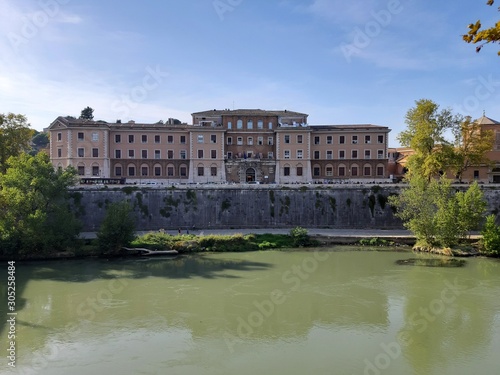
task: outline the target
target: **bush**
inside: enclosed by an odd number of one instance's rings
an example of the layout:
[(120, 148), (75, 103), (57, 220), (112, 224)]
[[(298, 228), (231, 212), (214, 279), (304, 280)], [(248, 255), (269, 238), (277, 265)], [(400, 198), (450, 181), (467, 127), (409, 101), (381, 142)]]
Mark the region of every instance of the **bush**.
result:
[(297, 228), (293, 228), (290, 232), (290, 236), (292, 237), (293, 241), (293, 245), (297, 247), (307, 246), (310, 244), (310, 240), (307, 229), (300, 227), (295, 227)]
[(128, 202), (111, 203), (106, 212), (106, 215), (97, 234), (97, 242), (102, 254), (118, 254), (124, 246), (128, 246), (135, 238), (135, 224), (131, 214), (132, 210)]
[(483, 237), (482, 242), (482, 246), (483, 252), (489, 255), (496, 256), (500, 256), (500, 228), (495, 222), (495, 215), (489, 215), (486, 220), (484, 227), (481, 233)]

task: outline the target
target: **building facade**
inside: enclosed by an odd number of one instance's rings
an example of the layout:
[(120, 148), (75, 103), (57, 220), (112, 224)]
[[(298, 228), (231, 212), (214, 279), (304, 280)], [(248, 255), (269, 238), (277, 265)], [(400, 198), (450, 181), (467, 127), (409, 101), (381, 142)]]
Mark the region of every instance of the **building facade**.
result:
[(80, 176), (88, 178), (123, 178), (132, 183), (154, 182), (161, 183), (318, 183), (363, 180), (384, 180), (388, 178), (388, 140), (389, 128), (375, 125), (310, 125), (306, 122), (309, 115), (291, 111), (243, 110), (215, 110), (192, 113), (192, 124), (139, 124), (132, 121), (123, 124), (58, 117), (50, 126), (50, 156), (54, 166), (64, 168), (71, 165), (77, 169)]

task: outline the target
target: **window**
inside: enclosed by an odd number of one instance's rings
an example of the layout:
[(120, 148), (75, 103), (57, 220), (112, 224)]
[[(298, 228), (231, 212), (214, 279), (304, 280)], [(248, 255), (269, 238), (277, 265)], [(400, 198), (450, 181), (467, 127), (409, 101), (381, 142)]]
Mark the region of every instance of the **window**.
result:
[(204, 143), (204, 136), (202, 135), (198, 135), (197, 138), (197, 142), (200, 143)]
[(345, 175), (345, 167), (343, 166), (339, 166), (338, 170), (339, 172), (339, 177), (344, 177)]
[(297, 144), (302, 144), (303, 142), (303, 136), (301, 135), (297, 135)]
[(147, 135), (141, 135), (141, 142), (143, 143), (147, 143), (148, 141), (148, 139)]
[(216, 143), (217, 141), (217, 136), (216, 134), (212, 134), (210, 137), (211, 144), (212, 143)]
[(99, 157), (99, 149), (97, 148), (92, 148), (92, 157)]
[(345, 136), (339, 136), (339, 144), (345, 144)]
[(327, 166), (326, 169), (326, 176), (331, 177), (333, 176), (333, 167), (331, 166)]
[(84, 157), (85, 155), (84, 148), (78, 148), (77, 151), (78, 157)]
[(273, 159), (274, 157), (274, 153), (272, 152), (268, 152), (268, 159)]
[(339, 153), (339, 159), (345, 159), (345, 152), (344, 150), (340, 150)]
[(154, 169), (154, 174), (156, 177), (161, 176), (161, 167), (159, 166), (155, 166)]
[(320, 176), (320, 167), (315, 166), (314, 168), (313, 166), (313, 176), (317, 177)]
[(274, 143), (274, 138), (272, 137), (268, 137), (268, 145), (272, 146)]
[(57, 133), (57, 141), (62, 141), (62, 133), (58, 132), (60, 133)]
[(365, 150), (364, 153), (364, 158), (366, 159), (370, 159), (371, 157), (371, 150)]
[(173, 159), (174, 157), (174, 151), (172, 150), (167, 150), (167, 159)]
[(382, 166), (378, 166), (377, 169), (377, 176), (384, 176), (384, 167)]
[(327, 150), (326, 153), (326, 159), (330, 160), (333, 159), (333, 151), (331, 150)]
[(167, 168), (167, 176), (169, 177), (173, 177), (174, 175), (174, 167), (170, 166), (168, 167)]
[(181, 144), (185, 144), (186, 142), (186, 136), (182, 135), (180, 137), (180, 142)]
[(253, 137), (248, 137), (247, 140), (247, 145), (253, 145)]
[(144, 176), (148, 176), (148, 167), (145, 166), (141, 168), (141, 175)]
[(474, 174), (473, 176), (475, 180), (479, 179), (479, 170), (474, 170)]
[(316, 150), (315, 152), (314, 150), (314, 157), (312, 158), (316, 159), (320, 159), (320, 151)]
[(378, 150), (377, 153), (377, 158), (379, 159), (383, 159), (384, 157), (384, 150)]
[(354, 177), (358, 176), (358, 168), (357, 166), (353, 166), (351, 169), (351, 175)]
[(319, 145), (320, 143), (320, 138), (319, 136), (315, 136), (314, 139), (314, 143), (315, 145)]
[(357, 159), (358, 157), (358, 151), (356, 150), (352, 150), (351, 153), (351, 158), (353, 159)]
[(231, 159), (232, 157), (232, 152), (227, 152), (227, 159)]
[(273, 124), (274, 123), (270, 122), (268, 124), (268, 129), (271, 129), (269, 130), (273, 129)]
[(371, 174), (371, 167), (369, 166), (365, 166), (364, 169), (364, 176), (370, 176)]
[(326, 143), (328, 144), (332, 144), (333, 142), (333, 137), (331, 136), (327, 136), (327, 140)]
[(121, 136), (120, 134), (116, 134), (115, 137), (115, 143), (121, 143)]
[(157, 159), (161, 159), (161, 150), (154, 150), (154, 158)]
[(128, 142), (130, 143), (134, 143), (134, 135), (128, 135)]
[(290, 168), (289, 166), (285, 166), (284, 169), (284, 176), (290, 176)]
[(232, 145), (232, 137), (227, 137), (227, 145)]
[(285, 144), (289, 144), (290, 142), (290, 135), (284, 135), (284, 142)]
[(182, 177), (186, 177), (187, 175), (187, 167), (183, 166), (181, 166), (180, 169), (180, 176)]
[(357, 135), (353, 135), (352, 138), (352, 144), (357, 144), (358, 142), (358, 137)]
[(303, 168), (302, 166), (298, 166), (296, 169), (296, 172), (297, 176), (302, 176), (303, 174)]
[(130, 158), (134, 158), (135, 156), (135, 150), (131, 149), (133, 150), (128, 150), (128, 157)]
[(131, 176), (135, 176), (135, 167), (133, 166), (129, 166), (128, 169), (128, 175)]
[(204, 154), (203, 150), (198, 150), (198, 158), (201, 159), (203, 158)]
[(180, 158), (182, 159), (186, 159), (187, 157), (187, 151), (185, 150), (181, 150), (180, 153)]
[(303, 150), (297, 150), (296, 155), (297, 159), (302, 159), (303, 157)]
[(290, 159), (290, 150), (284, 150), (284, 159)]
[(371, 142), (371, 137), (370, 135), (366, 135), (365, 138), (365, 144), (370, 144)]
[(99, 166), (92, 166), (92, 176), (99, 176)]
[(257, 139), (257, 144), (259, 145), (263, 145), (263, 137), (259, 136)]
[(382, 135), (378, 135), (377, 138), (377, 140), (379, 144), (383, 144), (384, 142), (384, 136)]
[(148, 157), (148, 151), (146, 150), (141, 150), (141, 155), (142, 159), (147, 159)]
[(168, 135), (167, 138), (167, 143), (172, 144), (174, 142), (173, 135)]
[(84, 141), (84, 133), (82, 132), (78, 132), (77, 136), (77, 140), (80, 141)]
[(62, 157), (62, 150), (63, 149), (59, 148), (57, 150), (57, 155), (58, 157)]
[(258, 120), (257, 125), (258, 129), (263, 129), (263, 122), (262, 120)]
[(241, 137), (237, 137), (237, 145), (243, 145), (243, 138)]
[(85, 167), (83, 166), (78, 166), (78, 175), (82, 176), (85, 175)]
[(247, 123), (247, 129), (253, 129), (253, 122), (252, 120), (248, 120)]
[(161, 143), (161, 140), (160, 135), (155, 135), (154, 138), (154, 142), (157, 144)]
[(92, 141), (95, 142), (99, 141), (99, 134), (97, 133), (92, 133)]
[(116, 166), (115, 169), (115, 175), (118, 176), (122, 176), (122, 167), (120, 166)]
[(228, 121), (227, 126), (228, 129), (232, 129), (232, 122), (230, 121)]
[(237, 119), (237, 129), (242, 129), (243, 127), (243, 122), (240, 118), (238, 121)]
[(213, 177), (217, 176), (217, 167), (212, 167), (210, 168), (211, 172), (211, 176)]
[(205, 167), (202, 166), (198, 167), (198, 176), (204, 176), (204, 168)]
[(253, 153), (250, 151), (249, 151), (246, 153), (247, 157), (248, 158), (252, 158)]
[(211, 150), (211, 157), (212, 159), (216, 159), (217, 157), (217, 150)]

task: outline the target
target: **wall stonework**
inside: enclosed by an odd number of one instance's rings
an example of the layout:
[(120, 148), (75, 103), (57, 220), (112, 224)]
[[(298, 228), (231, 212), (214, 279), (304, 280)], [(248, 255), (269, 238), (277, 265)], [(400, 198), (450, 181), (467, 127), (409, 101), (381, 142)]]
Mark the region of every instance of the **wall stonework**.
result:
[[(83, 225), (82, 231), (97, 231), (104, 217), (107, 205), (112, 202), (128, 200), (134, 208), (137, 230), (149, 230), (187, 228), (205, 229), (228, 228), (264, 228), (301, 226), (308, 228), (338, 228), (403, 229), (401, 221), (393, 215), (393, 211), (387, 202), (388, 195), (399, 193), (400, 187), (371, 185), (355, 187), (351, 186), (342, 187), (325, 185), (318, 187), (314, 186), (308, 187), (272, 187), (254, 186), (246, 188), (238, 187), (201, 187), (170, 189), (153, 189), (129, 187), (124, 189), (84, 190), (72, 190), (75, 208)], [(482, 188), (488, 203), (488, 213), (500, 214), (500, 188), (487, 186)]]

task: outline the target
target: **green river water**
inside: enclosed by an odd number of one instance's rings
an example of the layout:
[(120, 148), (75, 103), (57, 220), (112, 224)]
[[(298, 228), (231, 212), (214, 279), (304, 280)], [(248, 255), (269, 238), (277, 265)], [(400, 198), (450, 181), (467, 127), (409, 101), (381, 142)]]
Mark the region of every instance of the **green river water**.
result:
[[(187, 257), (116, 260), (83, 260), (48, 262), (16, 263), (16, 314), (14, 332), (8, 320), (6, 283), (2, 282), (2, 305), (0, 373), (53, 375), (146, 374), (280, 375), (311, 374), (454, 374), (500, 374), (500, 261), (480, 258), (468, 259), (464, 267), (428, 267), (420, 265), (398, 265), (397, 261), (412, 258), (430, 258), (405, 252), (345, 251), (308, 251), (276, 251), (243, 253), (201, 254)], [(9, 333), (15, 332), (15, 368), (9, 366)], [(7, 281), (6, 266), (2, 278)]]

